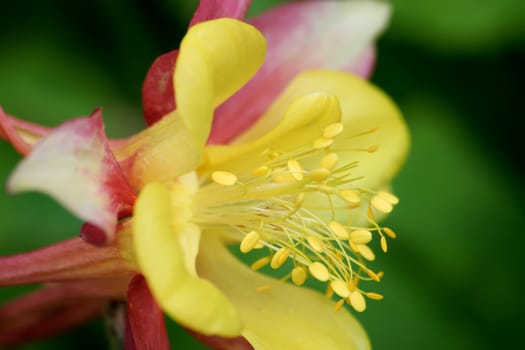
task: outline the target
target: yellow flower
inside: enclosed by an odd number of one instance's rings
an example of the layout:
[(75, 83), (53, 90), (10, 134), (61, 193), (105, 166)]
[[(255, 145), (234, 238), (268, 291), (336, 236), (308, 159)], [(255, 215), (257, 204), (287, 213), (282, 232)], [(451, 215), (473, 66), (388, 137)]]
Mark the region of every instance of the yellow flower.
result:
[[(229, 337), (242, 335), (257, 349), (365, 349), (369, 347), (365, 333), (357, 322), (342, 305), (346, 300), (357, 312), (366, 309), (366, 298), (381, 299), (380, 295), (370, 291), (362, 281), (379, 281), (381, 274), (367, 267), (366, 262), (375, 258), (371, 245), (387, 251), (386, 238), (394, 238), (393, 230), (377, 225), (376, 215), (389, 213), (399, 200), (388, 191), (390, 181), (403, 162), (408, 145), (407, 131), (398, 109), (385, 94), (360, 78), (340, 71), (312, 70), (299, 74), (252, 128), (227, 145), (206, 145), (215, 108), (232, 95), (252, 77), (264, 60), (265, 39), (254, 27), (233, 19), (218, 19), (193, 26), (182, 42), (174, 76), (177, 109), (149, 128), (125, 141), (112, 144), (112, 152), (126, 172), (127, 180), (139, 193), (131, 218), (124, 218), (117, 235), (123, 255), (144, 275), (155, 299), (167, 314), (185, 326), (205, 334)], [(9, 185), (12, 190), (43, 188), (34, 185), (33, 158), (43, 156), (34, 151), (15, 171)], [(62, 194), (59, 199), (86, 220), (92, 219), (86, 212), (90, 188), (84, 186), (81, 199), (76, 185), (70, 192)], [(242, 253), (259, 256), (250, 269), (231, 255), (227, 248), (228, 244), (238, 244)], [(309, 280), (323, 281), (337, 302), (299, 285)], [(95, 175), (102, 171), (102, 157), (96, 157), (78, 166)], [(293, 283), (285, 283), (253, 271), (268, 265)], [(101, 228), (113, 227), (109, 219), (99, 224)], [(121, 244), (129, 236), (132, 244)]]

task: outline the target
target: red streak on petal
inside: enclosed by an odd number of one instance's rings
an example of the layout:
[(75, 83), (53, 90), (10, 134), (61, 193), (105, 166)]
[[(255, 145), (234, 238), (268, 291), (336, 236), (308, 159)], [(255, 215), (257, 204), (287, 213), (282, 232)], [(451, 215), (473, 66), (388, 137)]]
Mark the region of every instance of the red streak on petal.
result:
[(11, 285), (84, 279), (125, 276), (134, 272), (133, 268), (121, 257), (118, 245), (114, 244), (101, 247), (96, 247), (79, 238), (75, 238), (30, 252), (0, 258), (0, 286), (7, 286)]
[[(162, 311), (156, 302), (151, 293), (143, 276), (141, 275), (136, 275), (129, 285), (128, 292), (128, 315), (129, 327), (128, 331), (132, 332), (133, 342), (136, 350), (158, 350), (169, 349), (169, 342), (165, 326), (164, 316)], [(130, 337), (129, 332), (125, 337)]]

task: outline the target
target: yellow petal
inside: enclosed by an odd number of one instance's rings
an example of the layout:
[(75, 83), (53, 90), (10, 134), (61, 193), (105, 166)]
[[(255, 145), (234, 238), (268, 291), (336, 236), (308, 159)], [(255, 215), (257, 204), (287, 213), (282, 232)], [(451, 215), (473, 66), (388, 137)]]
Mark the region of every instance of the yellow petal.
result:
[[(173, 231), (171, 218), (172, 212), (170, 193), (165, 185), (158, 183), (151, 183), (144, 187), (135, 205), (133, 223), (133, 233), (134, 247), (139, 268), (144, 275), (155, 298), (164, 311), (170, 316), (185, 326), (205, 334), (214, 334), (228, 337), (239, 335), (242, 329), (240, 320), (235, 309), (226, 297), (213, 285), (208, 281), (197, 277), (187, 270), (185, 259), (178, 236), (182, 233)], [(188, 224), (185, 230), (199, 230), (197, 226)], [(177, 227), (184, 229), (180, 223)]]
[(222, 18), (215, 20), (203, 22), (191, 27), (182, 41), (174, 76), (177, 109), (184, 123), (199, 144), (204, 144), (209, 134), (214, 108), (223, 102), (247, 82), (256, 72), (263, 63), (266, 47), (265, 39), (259, 31), (253, 27), (240, 21), (228, 18)]
[[(374, 153), (349, 151), (350, 152), (338, 152), (339, 158), (338, 165), (354, 161), (359, 161), (359, 165), (355, 172), (356, 176), (365, 176), (357, 184), (366, 188), (380, 186), (388, 182), (404, 162), (408, 150), (409, 142), (407, 127), (397, 107), (386, 94), (367, 81), (349, 73), (325, 70), (314, 70), (304, 72), (296, 77), (278, 99), (252, 128), (235, 140), (237, 144), (255, 140), (269, 132), (278, 125), (289, 105), (300, 96), (311, 93), (320, 91), (337, 97), (340, 104), (344, 129), (342, 133), (336, 138), (332, 148), (355, 148), (366, 149), (372, 146), (379, 147)], [(377, 127), (377, 131), (358, 137), (350, 137), (370, 130)]]
[(266, 149), (270, 148), (282, 151), (291, 151), (311, 143), (322, 135), (322, 131), (325, 126), (339, 121), (341, 117), (339, 104), (336, 97), (322, 93), (312, 93), (297, 98), (289, 103), (286, 110), (282, 111), (283, 116), (278, 125), (254, 141), (226, 146), (215, 145), (206, 147), (206, 156), (207, 166), (211, 169), (218, 168), (228, 170), (235, 169), (236, 173), (243, 169), (249, 169), (256, 168), (261, 162), (261, 153)]
[[(299, 350), (328, 349), (335, 350), (370, 349), (367, 337), (362, 328), (346, 309), (341, 309), (336, 313), (332, 311), (333, 303), (323, 295), (307, 289), (280, 282), (252, 271), (233, 257), (220, 242), (209, 236), (204, 236), (201, 242), (201, 250), (197, 264), (199, 274), (208, 279), (226, 294), (238, 310), (245, 326), (242, 334), (257, 350), (268, 349), (290, 349)], [(256, 291), (257, 286), (272, 286), (260, 292)]]
[(203, 145), (197, 143), (191, 134), (184, 125), (176, 111), (167, 115), (157, 123), (111, 148), (118, 161), (131, 160), (131, 170), (129, 174), (129, 181), (135, 188), (140, 189), (147, 183), (156, 181), (165, 182), (191, 171), (200, 163)]

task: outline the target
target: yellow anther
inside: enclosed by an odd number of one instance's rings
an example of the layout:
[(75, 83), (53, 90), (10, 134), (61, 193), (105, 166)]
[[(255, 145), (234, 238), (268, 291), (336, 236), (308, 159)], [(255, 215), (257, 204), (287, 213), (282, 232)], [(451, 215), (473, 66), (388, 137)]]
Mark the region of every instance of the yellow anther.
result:
[(384, 253), (386, 253), (388, 249), (387, 244), (386, 238), (383, 235), (380, 240), (381, 249), (382, 249)]
[(255, 271), (260, 269), (270, 263), (271, 259), (269, 256), (267, 256), (257, 260), (253, 263), (251, 265), (251, 269)]
[(338, 222), (336, 221), (331, 221), (329, 224), (329, 226), (331, 230), (338, 238), (343, 239), (347, 239), (350, 237), (348, 232), (344, 226)]
[(229, 172), (223, 171), (214, 171), (211, 175), (212, 180), (218, 184), (225, 186), (230, 186), (234, 185), (237, 181), (237, 177), (233, 174)]
[(243, 253), (247, 253), (251, 251), (257, 244), (259, 242), (260, 236), (256, 231), (252, 231), (246, 235), (242, 240), (240, 244), (240, 251)]
[(384, 276), (384, 273), (385, 272), (381, 271), (376, 274), (378, 275), (376, 275), (379, 280)]
[(260, 249), (264, 247), (265, 246), (263, 242), (262, 241), (258, 241), (255, 245), (253, 249)]
[(273, 256), (271, 260), (270, 266), (274, 269), (276, 269), (282, 266), (286, 261), (289, 255), (290, 251), (288, 248), (283, 247), (278, 250)]
[(335, 312), (339, 311), (342, 307), (345, 301), (345, 299), (340, 299), (340, 300), (336, 302), (333, 308), (334, 313)]
[(388, 201), (382, 197), (381, 197), (377, 195), (371, 199), (371, 205), (376, 209), (381, 212), (386, 213), (390, 213), (393, 209), (393, 204)]
[(396, 196), (388, 192), (383, 191), (376, 193), (376, 196), (378, 196), (382, 198), (390, 203), (394, 205), (397, 205), (399, 202), (399, 198)]
[(333, 138), (340, 134), (343, 130), (344, 129), (344, 125), (341, 123), (334, 123), (329, 125), (324, 129), (323, 133), (323, 137), (329, 139), (329, 138)]
[(354, 190), (343, 190), (339, 192), (339, 195), (346, 201), (352, 204), (359, 204), (361, 200), (361, 198), (358, 193)]
[(322, 242), (315, 236), (307, 236), (306, 239), (310, 247), (314, 250), (318, 252), (323, 252), (324, 250), (324, 246)]
[(292, 182), (296, 181), (296, 178), (289, 172), (283, 169), (277, 169), (279, 170), (275, 170), (272, 174), (272, 180), (278, 183)]
[(333, 169), (336, 165), (338, 161), (339, 158), (337, 154), (332, 152), (327, 154), (322, 158), (320, 162), (320, 166), (327, 169)]
[(287, 163), (288, 167), (289, 170), (292, 175), (297, 181), (301, 181), (303, 178), (303, 170), (300, 164), (297, 160), (293, 159), (289, 159)]
[(382, 230), (386, 235), (393, 239), (395, 239), (397, 236), (395, 232), (391, 229), (387, 227), (384, 227)]
[(318, 280), (322, 282), (328, 281), (328, 280), (330, 276), (329, 272), (326, 266), (320, 262), (313, 262), (313, 263), (309, 265), (309, 270), (311, 275)]
[(380, 300), (384, 299), (384, 296), (378, 293), (373, 292), (370, 292), (366, 293), (366, 295), (369, 299), (376, 300)]
[(375, 217), (373, 211), (371, 207), (368, 207), (367, 211), (367, 215), (368, 219), (372, 221), (373, 222), (375, 222)]
[(352, 231), (350, 234), (350, 239), (352, 243), (357, 244), (365, 244), (369, 243), (372, 239), (372, 234), (370, 231), (363, 229), (357, 229), (359, 230)]
[(330, 284), (331, 287), (335, 293), (339, 296), (343, 298), (347, 298), (350, 294), (350, 291), (347, 283), (339, 279), (334, 279)]
[(261, 166), (253, 170), (253, 175), (257, 177), (264, 177), (268, 175), (270, 171), (270, 168), (267, 166)]
[(291, 278), (294, 284), (299, 286), (303, 284), (306, 281), (307, 277), (307, 272), (305, 268), (301, 266), (298, 266), (293, 269), (291, 274)]
[(323, 181), (330, 176), (331, 172), (326, 168), (320, 167), (311, 172), (311, 176), (313, 180), (318, 182)]
[(365, 244), (358, 244), (357, 247), (359, 253), (366, 259), (370, 261), (376, 260), (375, 259), (375, 255), (371, 249)]
[(262, 292), (270, 290), (272, 288), (271, 285), (265, 284), (267, 285), (263, 285), (256, 287), (256, 289), (258, 292)]
[(359, 312), (363, 312), (366, 308), (366, 301), (362, 294), (357, 291), (353, 291), (350, 295), (348, 299), (351, 305), (355, 310)]
[(376, 145), (372, 146), (370, 146), (367, 150), (367, 152), (372, 153), (376, 152), (378, 150), (378, 146)]
[(331, 139), (322, 137), (320, 138), (319, 138), (314, 142), (313, 147), (315, 149), (321, 149), (326, 148), (332, 145), (334, 141), (335, 140)]
[(357, 245), (350, 240), (348, 241), (349, 245), (349, 246), (352, 252), (353, 251), (355, 253), (359, 252), (358, 251)]
[(325, 294), (327, 298), (331, 298), (333, 296), (334, 292), (330, 285), (331, 284), (327, 284)]

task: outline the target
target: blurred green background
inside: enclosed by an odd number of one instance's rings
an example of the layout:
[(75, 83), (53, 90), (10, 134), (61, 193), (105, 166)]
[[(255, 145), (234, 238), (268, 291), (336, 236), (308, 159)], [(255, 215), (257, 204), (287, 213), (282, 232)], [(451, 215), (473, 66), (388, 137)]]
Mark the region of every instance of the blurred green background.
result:
[[(390, 252), (376, 263), (387, 271), (379, 291), (386, 295), (385, 301), (370, 303), (366, 313), (357, 315), (367, 330), (375, 349), (424, 349), (475, 350), (520, 348), (525, 330), (524, 233), (525, 221), (524, 150), (525, 126), (523, 108), (525, 72), (525, 2), (521, 0), (393, 0), (394, 11), (390, 27), (378, 43), (379, 58), (373, 81), (387, 91), (401, 106), (411, 130), (412, 148), (408, 162), (393, 185), (402, 202), (387, 221), (398, 233), (398, 239), (390, 244)], [(51, 127), (73, 116), (88, 115), (96, 106), (103, 106), (109, 136), (126, 136), (144, 126), (141, 116), (140, 89), (145, 72), (156, 56), (177, 47), (197, 1), (158, 0), (153, 2), (128, 0), (72, 2), (22, 0), (3, 4), (0, 14), (0, 104), (8, 113)], [(76, 235), (81, 223), (50, 199), (37, 193), (9, 196), (2, 191), (0, 195), (0, 256), (26, 251)], [(25, 346), (18, 349), (102, 349), (106, 347), (102, 322), (93, 323), (53, 339)], [(0, 142), (0, 181), (4, 183), (20, 157), (4, 142)], [(203, 348), (171, 322), (172, 348), (197, 349)], [(0, 288), (0, 302), (4, 302), (28, 288)], [(255, 14), (280, 1), (255, 0), (250, 13)]]

